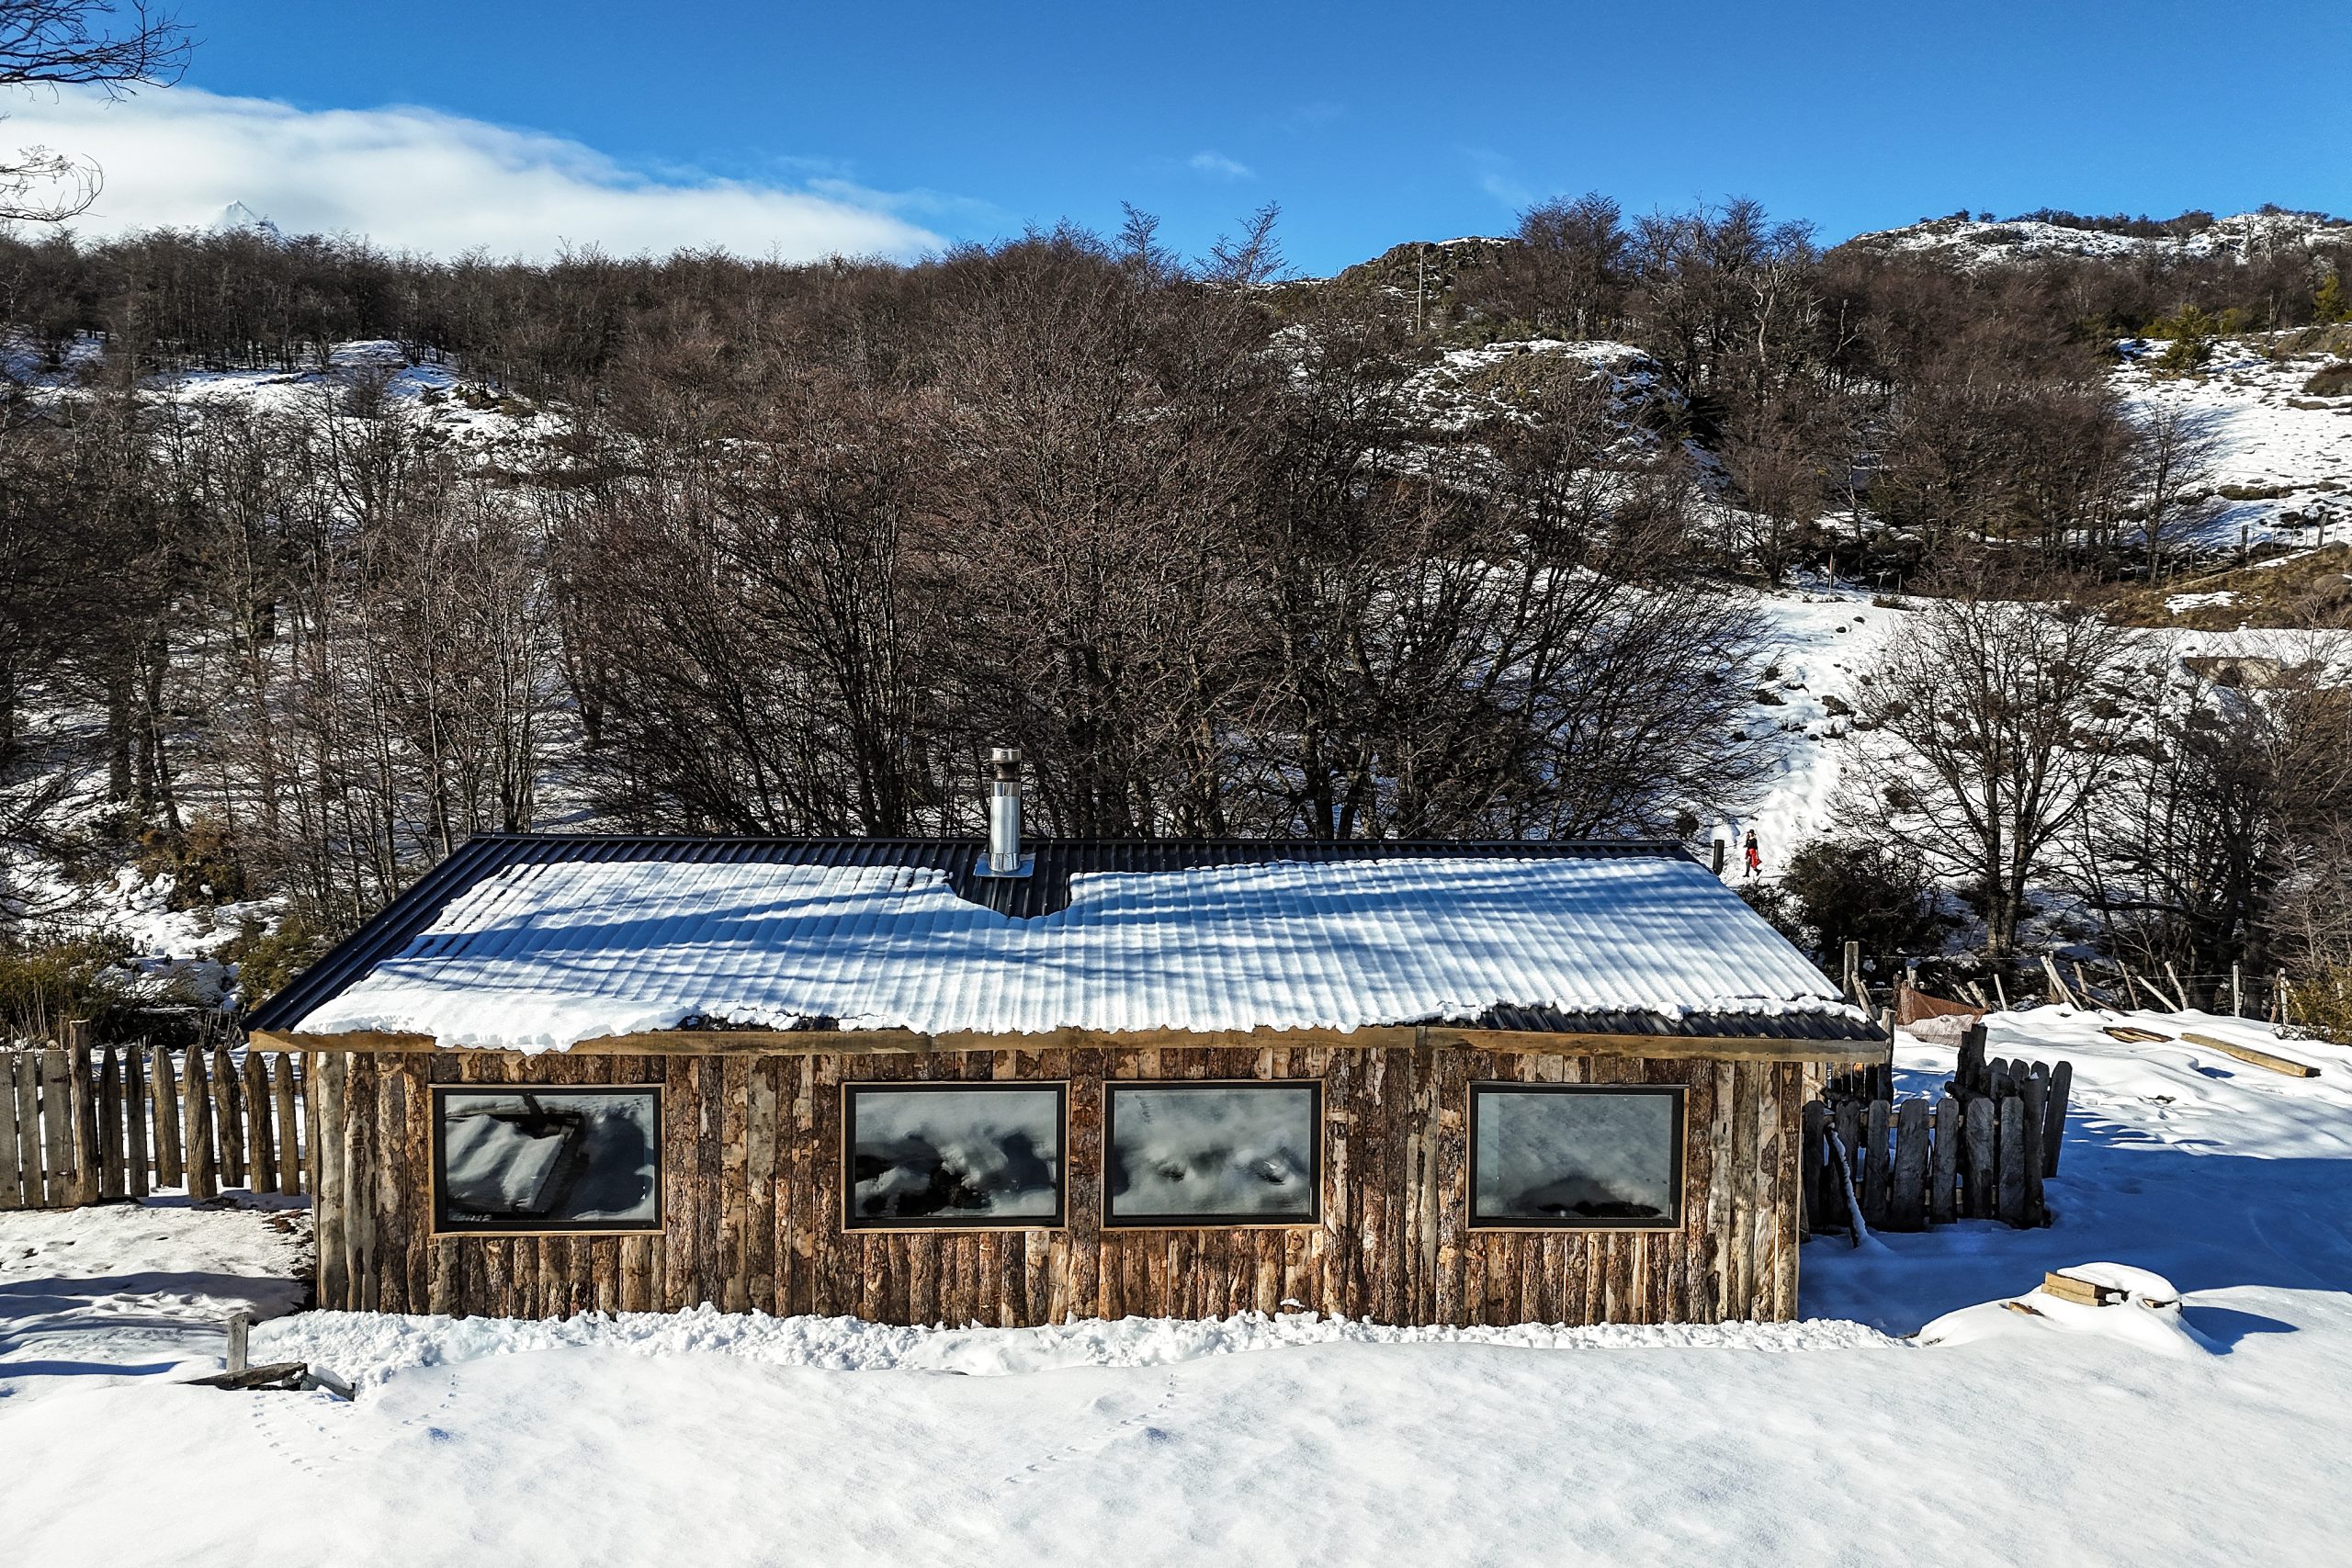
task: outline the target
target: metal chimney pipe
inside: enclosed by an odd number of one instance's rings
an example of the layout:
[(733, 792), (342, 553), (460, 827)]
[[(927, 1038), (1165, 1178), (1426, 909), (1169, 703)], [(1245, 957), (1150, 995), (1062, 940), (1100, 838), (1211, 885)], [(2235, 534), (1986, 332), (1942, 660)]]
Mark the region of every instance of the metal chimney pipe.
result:
[(997, 876), (1016, 876), (1022, 873), (1021, 835), (1022, 803), (1018, 749), (995, 747), (990, 753), (992, 781), (989, 808), (989, 874)]

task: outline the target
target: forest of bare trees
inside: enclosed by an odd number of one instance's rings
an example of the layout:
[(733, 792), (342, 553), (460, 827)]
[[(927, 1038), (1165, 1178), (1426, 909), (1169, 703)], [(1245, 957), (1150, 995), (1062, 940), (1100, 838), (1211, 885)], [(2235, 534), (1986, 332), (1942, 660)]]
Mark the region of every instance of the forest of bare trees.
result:
[[(188, 898), (277, 897), (295, 948), (349, 928), (469, 832), (585, 822), (646, 830), (903, 834), (970, 829), (988, 747), (1023, 748), (1040, 829), (1057, 834), (1500, 837), (1673, 833), (1742, 806), (1762, 760), (1747, 716), (1768, 642), (1754, 591), (1822, 561), (1934, 603), (1859, 714), (1909, 751), (1854, 829), (1937, 865), (2006, 950), (2034, 891), (2063, 886), (2098, 913), (2109, 940), (2184, 956), (2319, 950), (2345, 862), (2344, 708), (2332, 691), (2189, 700), (2133, 674), (2132, 639), (2086, 606), (2165, 568), (2167, 522), (2193, 502), (2194, 434), (2130, 420), (2107, 379), (2113, 338), (2189, 304), (2282, 329), (2309, 325), (2326, 260), (2147, 269), (2070, 262), (1962, 273), (1927, 259), (1832, 250), (1748, 204), (1629, 220), (1591, 196), (1528, 212), (1517, 242), (1448, 276), (1433, 310), (1361, 270), (1321, 283), (1284, 278), (1268, 212), (1197, 264), (1170, 255), (1140, 217), (1111, 239), (1062, 229), (905, 265), (575, 256), (546, 265), (386, 255), (349, 241), (235, 232), (0, 236), (0, 318), (16, 324), (0, 435), (0, 816), (15, 863), (172, 870)], [(1647, 357), (1637, 386), (1570, 355), (1533, 359), (1505, 406), (1435, 419), (1410, 381), (1444, 347), (1539, 335), (1623, 341)], [(329, 360), (353, 339), (455, 369), (462, 396), (513, 415), (502, 435), (458, 438), (385, 395), (386, 367)], [(266, 400), (154, 396), (161, 372), (283, 371), (300, 386)], [(25, 931), (51, 885), (31, 876), (5, 890)]]

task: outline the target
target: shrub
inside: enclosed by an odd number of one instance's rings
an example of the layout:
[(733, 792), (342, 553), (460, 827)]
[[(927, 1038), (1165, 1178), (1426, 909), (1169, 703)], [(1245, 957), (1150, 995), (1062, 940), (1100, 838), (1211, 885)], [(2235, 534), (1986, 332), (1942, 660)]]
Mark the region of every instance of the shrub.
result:
[(2352, 396), (2352, 361), (2324, 367), (2305, 382), (2302, 389), (2306, 394), (2317, 397)]
[(2319, 284), (2313, 295), (2314, 320), (2318, 324), (2325, 325), (2352, 321), (2352, 302), (2347, 302), (2340, 270), (2331, 269)]
[(1932, 877), (1919, 859), (1886, 845), (1822, 840), (1808, 842), (1792, 854), (1780, 879), (1805, 945), (1826, 963), (1836, 961), (1847, 941), (1858, 942), (1865, 953), (1881, 957), (1920, 953), (1936, 945), (1939, 931)]
[(326, 951), (333, 939), (297, 915), (288, 915), (273, 929), (265, 929), (258, 920), (246, 920), (237, 939), (221, 949), (220, 956), (237, 964), (238, 997), (242, 1006), (249, 1008), (280, 989), (301, 969)]
[(1737, 888), (1737, 895), (1748, 907), (1764, 919), (1793, 944), (1802, 948), (1807, 945), (1806, 934), (1795, 917), (1790, 897), (1780, 886), (1758, 881), (1745, 881)]
[(2352, 966), (2335, 965), (2318, 969), (2295, 981), (2290, 993), (2290, 1021), (2312, 1034), (2335, 1042), (2352, 1043)]
[(86, 1017), (97, 1021), (102, 1037), (114, 1032), (107, 1027), (133, 1010), (141, 1000), (122, 966), (131, 955), (128, 942), (110, 933), (33, 940), (0, 947), (0, 1032), (21, 1038), (53, 1039), (64, 1020)]

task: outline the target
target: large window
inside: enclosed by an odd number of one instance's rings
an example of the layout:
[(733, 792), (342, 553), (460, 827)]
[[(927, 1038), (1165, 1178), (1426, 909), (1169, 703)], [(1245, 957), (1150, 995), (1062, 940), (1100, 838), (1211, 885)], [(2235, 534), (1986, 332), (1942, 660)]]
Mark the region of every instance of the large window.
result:
[(1316, 1083), (1113, 1083), (1105, 1084), (1103, 1223), (1106, 1226), (1283, 1225), (1317, 1224), (1320, 1216), (1320, 1089)]
[(660, 1089), (650, 1087), (536, 1089), (435, 1086), (433, 1091), (434, 1228), (439, 1234), (659, 1231), (662, 1226)]
[(1488, 1228), (1668, 1229), (1680, 1224), (1685, 1092), (1680, 1086), (1511, 1084), (1475, 1084), (1470, 1095), (1471, 1225)]
[(1065, 1084), (941, 1082), (849, 1085), (843, 1088), (845, 1226), (850, 1229), (1055, 1228), (1064, 1224), (1063, 1177), (1067, 1091)]

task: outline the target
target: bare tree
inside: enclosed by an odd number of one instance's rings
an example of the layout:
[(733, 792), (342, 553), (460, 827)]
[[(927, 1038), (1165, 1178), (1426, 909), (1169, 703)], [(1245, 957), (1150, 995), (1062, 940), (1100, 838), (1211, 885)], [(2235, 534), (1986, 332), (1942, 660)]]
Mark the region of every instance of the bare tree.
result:
[(1983, 917), (1991, 953), (2011, 952), (2031, 888), (2047, 878), (2059, 838), (2080, 818), (2113, 771), (2120, 713), (2109, 692), (2132, 643), (2132, 636), (2088, 607), (2088, 584), (2041, 583), (2047, 601), (2020, 598), (1981, 578), (1939, 583), (1944, 594), (1916, 612), (1907, 634), (1892, 641), (1867, 676), (1857, 725), (1878, 733), (1855, 749), (1861, 795), (1851, 804), (1883, 835), (1915, 844), (1918, 853), (1965, 889)]
[(2147, 579), (2152, 585), (2158, 580), (2165, 549), (2173, 543), (2211, 519), (2217, 506), (2211, 498), (2213, 469), (2222, 443), (2210, 415), (2166, 402), (2153, 409), (2134, 423), (2132, 450)]
[[(178, 80), (191, 48), (189, 34), (169, 13), (152, 9), (141, 0), (119, 6), (106, 0), (0, 0), (0, 88), (96, 85), (111, 96)], [(97, 197), (101, 176), (95, 164), (47, 148), (32, 146), (0, 161), (0, 220), (58, 223), (86, 210)]]

